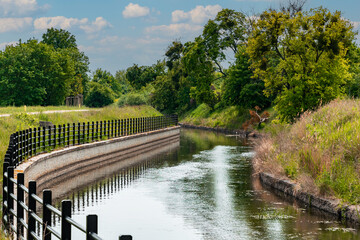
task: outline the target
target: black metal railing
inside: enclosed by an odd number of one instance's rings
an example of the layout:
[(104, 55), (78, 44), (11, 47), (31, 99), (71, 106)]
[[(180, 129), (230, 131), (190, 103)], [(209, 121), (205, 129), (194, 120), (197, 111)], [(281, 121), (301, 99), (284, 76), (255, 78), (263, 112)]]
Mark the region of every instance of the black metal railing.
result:
[[(82, 226), (71, 218), (71, 200), (63, 200), (61, 206), (61, 211), (56, 208), (52, 205), (52, 194), (51, 190), (44, 190), (42, 199), (36, 195), (36, 182), (31, 180), (28, 184), (29, 188), (24, 185), (24, 173), (18, 173), (16, 180), (14, 177), (14, 168), (28, 158), (61, 147), (77, 145), (106, 139), (113, 138), (151, 131), (177, 125), (178, 119), (176, 115), (172, 116), (164, 116), (113, 120), (61, 125), (48, 127), (29, 129), (17, 132), (11, 135), (8, 149), (6, 153), (3, 168), (3, 224), (7, 232), (13, 234), (18, 239), (43, 239), (47, 240), (54, 236), (59, 239), (71, 239), (71, 228), (74, 227), (83, 232), (87, 239), (102, 239), (97, 235), (98, 229), (98, 220), (96, 215), (88, 215), (86, 219), (86, 227)], [(57, 232), (51, 225), (51, 217), (57, 215), (61, 220), (61, 232)], [(36, 210), (38, 203), (42, 208), (42, 217), (36, 214)], [(131, 235), (123, 235), (118, 238), (124, 240), (132, 239)], [(41, 231), (35, 228), (40, 225)]]

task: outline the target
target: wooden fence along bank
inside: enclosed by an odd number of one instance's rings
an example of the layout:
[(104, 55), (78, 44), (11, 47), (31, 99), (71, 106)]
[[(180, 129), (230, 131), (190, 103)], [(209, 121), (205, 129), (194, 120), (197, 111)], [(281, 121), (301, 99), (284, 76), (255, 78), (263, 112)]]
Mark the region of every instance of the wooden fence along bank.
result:
[[(136, 118), (62, 125), (30, 129), (14, 133), (10, 136), (10, 140), (3, 167), (3, 214), (2, 218), (5, 231), (18, 239), (49, 239), (53, 236), (59, 239), (71, 239), (71, 228), (75, 227), (84, 233), (84, 239), (102, 239), (98, 234), (98, 220), (96, 215), (87, 215), (86, 220), (86, 226), (82, 226), (71, 218), (71, 200), (63, 200), (61, 204), (61, 211), (52, 205), (52, 191), (47, 189), (43, 190), (42, 198), (37, 195), (37, 181), (30, 179), (26, 181), (28, 175), (35, 176), (34, 171), (35, 167), (41, 171), (51, 168), (59, 168), (62, 158), (76, 157), (88, 157), (83, 151), (95, 150), (108, 152), (102, 155), (117, 157), (109, 152), (122, 147), (124, 152), (128, 152), (129, 146), (122, 146), (129, 142), (138, 146), (132, 151), (136, 151), (140, 148), (148, 148), (153, 146), (145, 141), (159, 142), (163, 143), (176, 136), (178, 132), (171, 134), (167, 133), (175, 130), (178, 123), (177, 116), (161, 116), (154, 117)], [(22, 163), (26, 164), (34, 156), (39, 159), (43, 156), (33, 168), (28, 171), (18, 172), (16, 178), (13, 171)], [(55, 214), (61, 218), (61, 232), (57, 232), (52, 226), (52, 218)], [(91, 165), (103, 160), (93, 155), (85, 164)], [(55, 154), (47, 153), (58, 148), (64, 148), (63, 152)], [(42, 206), (42, 217), (36, 214), (36, 208)], [(132, 239), (131, 235), (123, 235), (118, 238), (124, 240)], [(36, 228), (40, 223), (41, 229)], [(53, 156), (52, 162), (48, 161)], [(65, 175), (60, 172), (59, 176)]]

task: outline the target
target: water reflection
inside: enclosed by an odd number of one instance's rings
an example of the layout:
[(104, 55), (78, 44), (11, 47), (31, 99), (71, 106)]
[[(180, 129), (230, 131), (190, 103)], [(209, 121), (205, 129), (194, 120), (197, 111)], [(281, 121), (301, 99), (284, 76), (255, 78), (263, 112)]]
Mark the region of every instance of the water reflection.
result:
[[(251, 148), (244, 141), (223, 135), (204, 131), (182, 129), (180, 148), (174, 148), (158, 155), (149, 157), (146, 161), (124, 170), (119, 171), (110, 176), (71, 193), (66, 197), (73, 201), (73, 215), (76, 220), (85, 224), (85, 214), (99, 214), (99, 233), (107, 239), (117, 239), (120, 234), (132, 234), (135, 240), (148, 239), (275, 239), (360, 239), (356, 228), (348, 226), (328, 217), (306, 209), (291, 199), (284, 199), (264, 188), (257, 179), (252, 176), (251, 157)], [(73, 230), (74, 239), (82, 239), (83, 235)], [(60, 221), (54, 218), (55, 223)]]

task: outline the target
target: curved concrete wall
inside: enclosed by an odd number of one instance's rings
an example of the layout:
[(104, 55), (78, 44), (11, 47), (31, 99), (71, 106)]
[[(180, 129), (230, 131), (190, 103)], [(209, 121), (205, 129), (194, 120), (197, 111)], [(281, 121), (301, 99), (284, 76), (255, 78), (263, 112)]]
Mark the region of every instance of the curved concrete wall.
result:
[[(117, 170), (131, 166), (145, 160), (149, 152), (165, 147), (174, 143), (179, 143), (180, 131), (180, 127), (179, 126), (128, 136), (97, 142), (70, 147), (44, 154), (39, 155), (32, 158), (23, 163), (16, 168), (15, 172), (24, 172), (26, 186), (31, 179), (37, 181), (37, 187), (39, 192), (45, 189), (73, 179), (78, 179), (85, 174), (96, 171), (100, 168), (109, 166), (115, 163)], [(61, 195), (75, 188), (77, 183), (72, 181), (73, 184), (64, 185), (59, 193), (53, 195)], [(89, 181), (80, 181), (78, 185), (83, 185), (90, 181), (93, 181), (97, 179), (89, 179)], [(55, 198), (58, 196), (52, 196)]]

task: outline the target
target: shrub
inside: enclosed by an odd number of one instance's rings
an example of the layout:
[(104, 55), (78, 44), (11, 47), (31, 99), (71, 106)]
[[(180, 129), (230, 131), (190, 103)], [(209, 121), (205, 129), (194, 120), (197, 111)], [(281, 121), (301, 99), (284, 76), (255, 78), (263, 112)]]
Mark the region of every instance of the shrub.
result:
[(114, 99), (114, 94), (112, 90), (109, 88), (105, 86), (95, 82), (91, 82), (93, 83), (90, 83), (90, 89), (88, 94), (86, 98), (85, 99), (85, 105), (91, 107), (101, 107), (109, 105), (113, 103), (115, 98)]
[(131, 93), (124, 95), (122, 95), (119, 99), (117, 103), (119, 107), (126, 105), (132, 106), (143, 105), (148, 103), (148, 100), (145, 95), (141, 94), (142, 93), (131, 92)]

